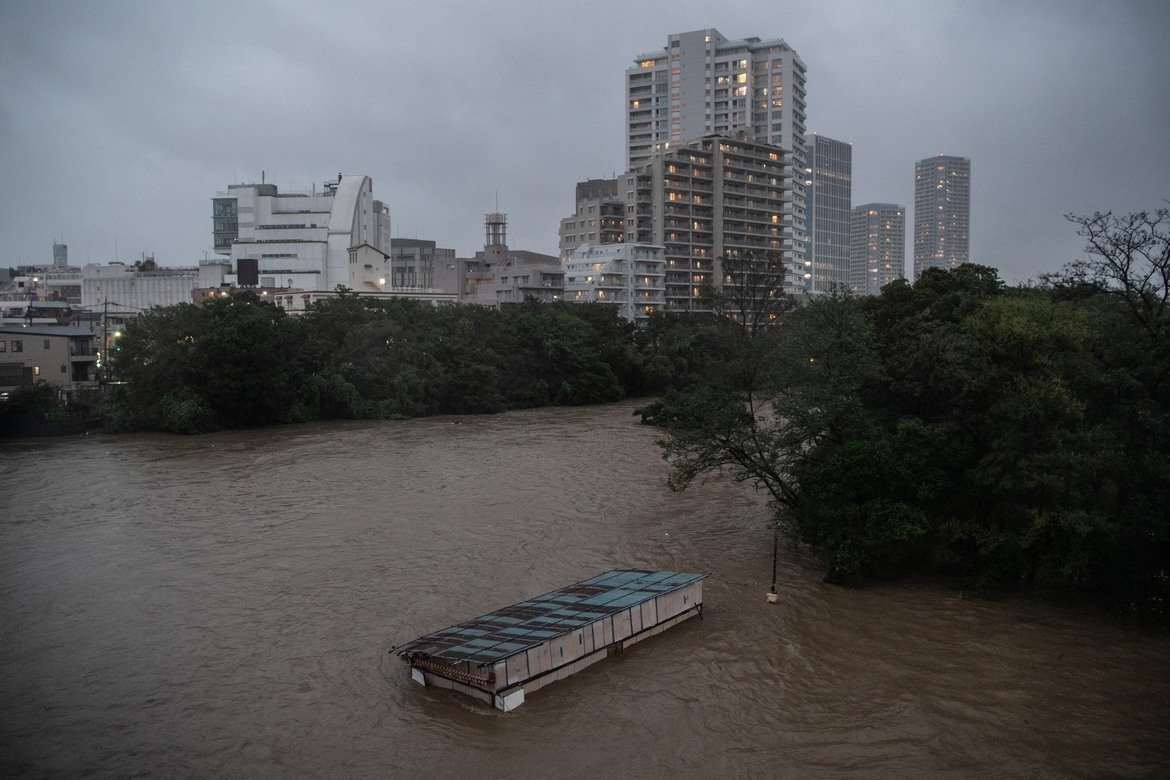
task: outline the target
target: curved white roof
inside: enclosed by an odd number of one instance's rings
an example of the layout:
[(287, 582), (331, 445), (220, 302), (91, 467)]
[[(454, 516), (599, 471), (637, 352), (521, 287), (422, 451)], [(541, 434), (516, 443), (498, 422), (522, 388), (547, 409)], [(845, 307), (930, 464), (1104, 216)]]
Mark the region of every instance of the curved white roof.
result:
[(369, 176), (343, 176), (338, 184), (328, 224), (328, 233), (340, 233), (353, 234), (356, 226), (360, 196), (367, 187), (372, 191), (372, 183)]

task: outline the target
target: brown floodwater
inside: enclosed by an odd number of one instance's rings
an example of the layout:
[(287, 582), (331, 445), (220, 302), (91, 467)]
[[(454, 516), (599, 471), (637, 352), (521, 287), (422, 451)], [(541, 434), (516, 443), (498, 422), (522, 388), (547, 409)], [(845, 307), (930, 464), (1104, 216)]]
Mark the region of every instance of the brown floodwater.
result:
[[(772, 544), (762, 499), (745, 486), (714, 480), (681, 494), (669, 493), (653, 430), (639, 426), (626, 403), (588, 408), (531, 410), (492, 416), (294, 426), (187, 438), (157, 435), (97, 436), (0, 445), (0, 775), (416, 777), (938, 775), (1153, 776), (1170, 774), (1170, 641), (1089, 611), (1020, 599), (988, 600), (922, 584), (846, 589), (822, 584), (815, 559), (787, 544), (781, 548), (781, 603), (768, 605)], [(391, 647), (433, 630), (616, 566), (709, 572), (703, 620), (693, 620), (537, 693), (507, 716), (457, 694), (416, 687)]]

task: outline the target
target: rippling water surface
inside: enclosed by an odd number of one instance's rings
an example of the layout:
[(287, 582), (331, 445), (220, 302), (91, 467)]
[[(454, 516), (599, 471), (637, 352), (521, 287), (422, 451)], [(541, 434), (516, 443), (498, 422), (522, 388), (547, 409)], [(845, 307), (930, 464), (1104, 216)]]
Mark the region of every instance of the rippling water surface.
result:
[[(0, 774), (237, 776), (806, 775), (810, 774), (1163, 775), (1170, 773), (1170, 642), (1083, 612), (1019, 601), (990, 601), (920, 584), (849, 590), (823, 585), (815, 562), (789, 546), (782, 549), (782, 603), (766, 605), (772, 550), (761, 499), (743, 486), (714, 481), (679, 495), (668, 493), (653, 430), (638, 426), (625, 405), (528, 411), (483, 417), (309, 425), (185, 438), (143, 435), (7, 444), (0, 448), (0, 702)], [(520, 710), (506, 716), (459, 695), (416, 687), (389, 648), (419, 635), (615, 566), (709, 571), (704, 616), (532, 695)]]

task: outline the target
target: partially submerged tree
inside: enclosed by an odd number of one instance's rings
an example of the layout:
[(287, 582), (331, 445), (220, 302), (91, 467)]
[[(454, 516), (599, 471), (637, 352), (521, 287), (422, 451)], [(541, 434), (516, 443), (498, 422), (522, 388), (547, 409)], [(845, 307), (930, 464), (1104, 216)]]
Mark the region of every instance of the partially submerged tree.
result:
[(722, 259), (723, 287), (710, 297), (725, 325), (715, 366), (685, 388), (669, 391), (665, 397), (637, 410), (644, 423), (662, 427), (670, 436), (659, 443), (672, 468), (668, 486), (679, 491), (713, 473), (721, 473), (766, 492), (778, 516), (793, 508), (801, 499), (792, 477), (792, 465), (824, 435), (838, 435), (855, 402), (861, 375), (873, 364), (868, 358), (868, 332), (856, 301), (845, 294), (828, 295), (798, 310), (784, 291), (785, 270), (778, 254)]

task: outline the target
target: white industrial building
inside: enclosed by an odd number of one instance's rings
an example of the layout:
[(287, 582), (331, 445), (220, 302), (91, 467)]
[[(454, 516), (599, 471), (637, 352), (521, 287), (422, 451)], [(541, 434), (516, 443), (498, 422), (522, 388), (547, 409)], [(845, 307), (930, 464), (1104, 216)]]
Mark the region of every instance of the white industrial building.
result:
[[(95, 311), (140, 312), (156, 306), (166, 306), (192, 302), (192, 292), (200, 283), (200, 267), (158, 267), (145, 271), (118, 261), (104, 265), (88, 264), (81, 269), (81, 304), (83, 308)], [(222, 272), (215, 284), (222, 282)]]
[[(291, 288), (307, 290), (334, 290), (339, 285), (356, 289), (388, 276), (389, 267), (380, 267), (389, 255), (390, 220), (385, 205), (373, 199), (371, 178), (363, 175), (339, 175), (337, 181), (326, 182), (321, 192), (293, 194), (279, 192), (275, 184), (233, 184), (213, 198), (214, 251), (230, 256), (232, 272), (226, 281), (231, 284), (269, 288)], [(350, 249), (367, 246), (382, 256), (371, 261), (372, 254), (363, 253), (362, 263), (354, 265)], [(365, 268), (367, 260), (376, 267)]]
[(24, 308), (29, 305), (42, 309), (52, 303), (78, 310), (113, 313), (135, 314), (157, 306), (168, 306), (180, 303), (191, 303), (196, 288), (217, 288), (224, 282), (229, 268), (226, 260), (206, 260), (197, 266), (165, 267), (151, 264), (144, 269), (141, 265), (116, 262), (104, 264), (90, 263), (81, 268), (48, 268), (38, 274), (16, 278), (5, 299), (7, 312), (15, 307)]

